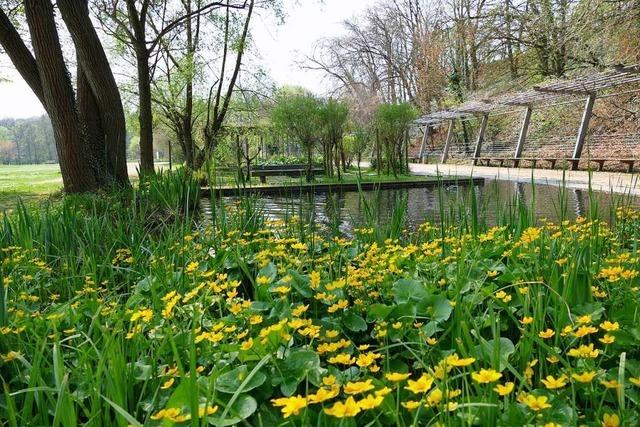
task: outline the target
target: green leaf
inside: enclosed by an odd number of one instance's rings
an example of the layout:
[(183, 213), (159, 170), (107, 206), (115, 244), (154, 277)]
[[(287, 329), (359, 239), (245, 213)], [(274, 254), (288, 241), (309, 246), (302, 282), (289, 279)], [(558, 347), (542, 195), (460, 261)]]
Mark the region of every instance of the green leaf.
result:
[[(239, 388), (243, 381), (247, 378), (249, 371), (247, 365), (243, 365), (223, 374), (215, 380), (215, 385), (217, 390), (222, 392), (231, 394), (236, 392)], [(245, 392), (261, 386), (266, 380), (266, 375), (258, 370), (250, 379), (244, 387), (243, 391)]]
[[(502, 336), (498, 341), (492, 339), (476, 346), (476, 350), (479, 357), (484, 361), (493, 365), (498, 364), (500, 371), (504, 370), (508, 363), (508, 360), (511, 354), (515, 353), (515, 347), (511, 340)], [(494, 355), (499, 355), (499, 360), (494, 360)]]
[(218, 427), (223, 427), (237, 424), (251, 416), (256, 411), (258, 406), (256, 400), (249, 395), (243, 394), (238, 397), (233, 403), (229, 409), (225, 412), (230, 414), (223, 419), (222, 416), (224, 413), (216, 417), (215, 415), (208, 417), (209, 423)]
[(352, 312), (347, 312), (343, 317), (343, 321), (346, 327), (350, 330), (356, 332), (362, 331), (366, 331), (368, 328), (366, 321), (360, 316)]
[(401, 304), (411, 301), (418, 301), (428, 296), (429, 294), (422, 283), (411, 279), (399, 279), (393, 286), (392, 291), (396, 303)]
[(417, 305), (417, 314), (428, 316), (435, 322), (441, 322), (447, 320), (450, 316), (453, 309), (448, 299), (440, 295), (431, 295), (422, 299), (421, 299)]
[(370, 306), (367, 311), (367, 321), (372, 322), (378, 320), (383, 320), (387, 318), (389, 314), (393, 311), (394, 307), (378, 303), (375, 303)]

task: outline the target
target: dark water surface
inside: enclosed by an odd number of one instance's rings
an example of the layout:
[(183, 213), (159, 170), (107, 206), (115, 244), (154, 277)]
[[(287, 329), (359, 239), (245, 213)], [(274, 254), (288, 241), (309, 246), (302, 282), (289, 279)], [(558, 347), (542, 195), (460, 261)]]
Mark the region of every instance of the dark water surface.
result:
[[(314, 221), (331, 229), (349, 233), (356, 227), (373, 227), (385, 225), (403, 219), (403, 228), (414, 229), (426, 221), (437, 223), (444, 217), (448, 223), (462, 222), (471, 218), (475, 212), (480, 221), (492, 225), (503, 223), (524, 207), (538, 219), (543, 218), (555, 221), (589, 215), (591, 210), (597, 210), (602, 219), (610, 221), (617, 206), (640, 206), (640, 198), (621, 195), (566, 188), (562, 189), (557, 186), (488, 180), (482, 185), (471, 185), (385, 190), (363, 192), (321, 193), (290, 196), (261, 196), (256, 201), (266, 216), (272, 219), (290, 220), (295, 215), (305, 222)], [(204, 200), (202, 208), (206, 218), (211, 212), (210, 200)], [(225, 204), (237, 202), (237, 198), (225, 198)]]

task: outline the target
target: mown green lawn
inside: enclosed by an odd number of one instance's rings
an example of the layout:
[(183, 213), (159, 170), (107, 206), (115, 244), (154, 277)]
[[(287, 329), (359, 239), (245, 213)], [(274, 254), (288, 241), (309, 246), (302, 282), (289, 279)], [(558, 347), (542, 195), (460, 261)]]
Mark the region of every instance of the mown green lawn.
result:
[(13, 208), (19, 197), (28, 202), (38, 200), (57, 192), (62, 188), (62, 179), (58, 164), (41, 164), (39, 165), (0, 165), (0, 211)]

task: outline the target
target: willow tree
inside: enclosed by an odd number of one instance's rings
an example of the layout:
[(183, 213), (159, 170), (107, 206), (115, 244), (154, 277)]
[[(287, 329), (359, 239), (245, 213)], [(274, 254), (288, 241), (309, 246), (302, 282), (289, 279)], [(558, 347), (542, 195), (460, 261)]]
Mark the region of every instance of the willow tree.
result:
[[(125, 121), (121, 98), (105, 53), (90, 18), (86, 0), (58, 0), (57, 5), (65, 25), (72, 38), (77, 57), (77, 89), (75, 93), (63, 55), (55, 18), (55, 10), (51, 0), (30, 0), (20, 2), (20, 7), (13, 10), (24, 11), (24, 15), (10, 17), (0, 6), (0, 44), (20, 74), (41, 102), (49, 116), (53, 128), (59, 162), (65, 190), (70, 193), (90, 191), (115, 185), (128, 186), (125, 146)], [(26, 20), (30, 36), (31, 50), (23, 39), (14, 21)]]

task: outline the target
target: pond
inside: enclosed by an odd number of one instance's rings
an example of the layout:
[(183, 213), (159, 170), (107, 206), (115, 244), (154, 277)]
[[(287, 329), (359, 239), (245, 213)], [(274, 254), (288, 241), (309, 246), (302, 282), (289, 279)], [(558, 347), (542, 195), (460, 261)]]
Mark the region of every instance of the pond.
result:
[[(399, 223), (403, 228), (413, 230), (426, 221), (437, 223), (444, 219), (450, 224), (462, 222), (470, 223), (473, 216), (490, 226), (512, 220), (526, 207), (526, 212), (538, 219), (544, 218), (555, 221), (589, 215), (591, 210), (596, 209), (601, 218), (610, 221), (614, 218), (615, 209), (620, 206), (640, 206), (640, 198), (604, 193), (547, 185), (498, 180), (494, 181), (487, 180), (483, 185), (452, 185), (437, 187), (368, 191), (360, 193), (352, 191), (336, 193), (320, 193), (291, 196), (259, 196), (256, 201), (263, 214), (272, 219), (290, 220), (294, 216), (307, 223), (313, 222), (327, 228), (349, 234), (357, 227), (374, 227)], [(203, 200), (202, 207), (206, 219), (211, 213), (211, 200)], [(239, 200), (233, 197), (224, 198), (227, 206)]]

